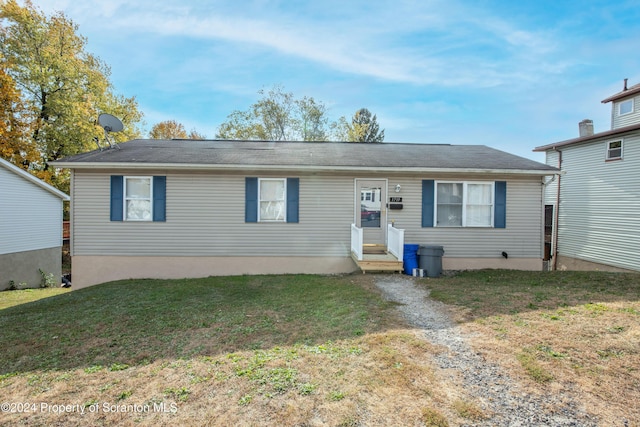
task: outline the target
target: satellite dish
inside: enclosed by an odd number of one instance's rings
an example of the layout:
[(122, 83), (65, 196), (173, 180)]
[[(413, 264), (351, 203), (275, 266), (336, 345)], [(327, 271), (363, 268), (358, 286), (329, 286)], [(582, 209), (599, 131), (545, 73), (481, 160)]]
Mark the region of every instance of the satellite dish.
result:
[(120, 119), (110, 114), (103, 113), (99, 115), (98, 120), (99, 125), (104, 129), (105, 137), (111, 149), (112, 148), (120, 148), (117, 144), (113, 143), (109, 137), (109, 132), (121, 132), (124, 128), (123, 124)]
[(103, 113), (98, 116), (98, 122), (105, 131), (106, 132), (121, 132), (124, 128), (123, 123), (116, 117), (110, 114)]

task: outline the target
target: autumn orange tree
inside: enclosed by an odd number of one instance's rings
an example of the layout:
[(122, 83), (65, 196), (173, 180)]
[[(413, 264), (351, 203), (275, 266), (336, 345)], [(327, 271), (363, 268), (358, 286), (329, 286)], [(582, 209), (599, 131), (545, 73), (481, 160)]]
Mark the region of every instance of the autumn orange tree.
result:
[(0, 61), (0, 157), (1, 157), (26, 170), (30, 164), (39, 161), (39, 154), (29, 139), (29, 129), (28, 125), (29, 119), (29, 112), (22, 101), (20, 93), (10, 75), (8, 75), (3, 65), (4, 63)]
[(103, 132), (96, 122), (98, 115), (104, 112), (120, 117), (125, 125), (125, 131), (112, 135), (119, 142), (136, 137), (140, 134), (138, 125), (142, 117), (135, 99), (117, 95), (109, 80), (110, 70), (100, 59), (85, 51), (86, 39), (78, 34), (78, 27), (60, 11), (48, 17), (33, 5), (30, 0), (25, 0), (23, 7), (14, 0), (0, 0), (0, 59), (7, 83), (2, 89), (6, 102), (3, 107), (14, 107), (2, 111), (3, 118), (11, 117), (14, 122), (8, 121), (12, 134), (5, 134), (13, 140), (1, 153), (6, 158), (63, 190), (68, 187), (68, 176), (49, 166), (49, 162), (95, 148), (93, 138), (103, 138)]
[(203, 140), (207, 138), (195, 130), (191, 130), (187, 135), (184, 125), (174, 120), (165, 120), (154, 125), (149, 133), (149, 137), (153, 139), (188, 139)]

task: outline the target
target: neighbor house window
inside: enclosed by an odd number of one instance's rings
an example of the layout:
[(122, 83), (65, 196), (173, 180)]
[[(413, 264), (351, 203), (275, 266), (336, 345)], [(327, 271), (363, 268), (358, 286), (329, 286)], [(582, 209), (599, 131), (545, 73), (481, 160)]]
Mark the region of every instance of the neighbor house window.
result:
[(618, 104), (619, 105), (619, 109), (618, 114), (620, 116), (632, 113), (634, 108), (634, 101), (633, 99), (629, 99)]
[(493, 202), (494, 196), (494, 184), (481, 182), (436, 182), (436, 199), (435, 208), (436, 226), (443, 227), (493, 227), (494, 204)]
[(152, 221), (153, 217), (152, 212), (152, 177), (125, 177), (124, 206), (124, 216), (125, 220), (136, 221)]
[(262, 178), (259, 181), (259, 221), (267, 221), (286, 222), (286, 179)]
[(617, 160), (622, 159), (622, 140), (617, 140), (619, 141), (611, 141), (607, 143), (607, 153), (606, 160)]

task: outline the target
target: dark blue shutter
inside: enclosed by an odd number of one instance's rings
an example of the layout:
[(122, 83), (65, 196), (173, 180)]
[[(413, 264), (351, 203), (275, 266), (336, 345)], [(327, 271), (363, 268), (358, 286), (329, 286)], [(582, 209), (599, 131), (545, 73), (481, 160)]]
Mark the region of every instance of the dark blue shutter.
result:
[(110, 200), (110, 221), (123, 221), (123, 176), (117, 176), (113, 175), (115, 176), (111, 176)]
[(494, 222), (494, 228), (506, 228), (506, 197), (507, 185), (506, 181), (496, 181), (495, 184)]
[(245, 182), (245, 222), (257, 222), (258, 218), (258, 178), (254, 177), (246, 177)]
[(299, 178), (287, 178), (287, 202), (286, 200), (287, 206), (286, 205), (287, 212), (287, 222), (294, 223), (299, 223)]
[(422, 180), (422, 227), (434, 227), (434, 214), (435, 192), (435, 184), (434, 180)]
[(153, 176), (153, 221), (158, 222), (162, 222), (166, 221), (166, 176)]

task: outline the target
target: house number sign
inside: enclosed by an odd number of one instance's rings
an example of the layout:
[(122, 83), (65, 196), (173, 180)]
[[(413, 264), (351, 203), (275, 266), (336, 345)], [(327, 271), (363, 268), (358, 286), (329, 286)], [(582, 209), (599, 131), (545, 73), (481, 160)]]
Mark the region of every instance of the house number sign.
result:
[(390, 203), (401, 203), (402, 201), (402, 197), (390, 197), (389, 200)]

